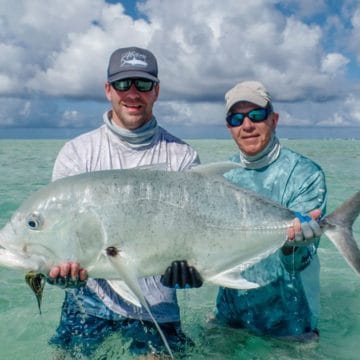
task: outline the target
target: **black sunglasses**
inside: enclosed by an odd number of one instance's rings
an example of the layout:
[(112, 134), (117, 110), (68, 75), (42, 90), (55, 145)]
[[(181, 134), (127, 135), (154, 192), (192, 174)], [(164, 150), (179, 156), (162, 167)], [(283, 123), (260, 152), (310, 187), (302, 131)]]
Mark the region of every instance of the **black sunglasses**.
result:
[(137, 90), (141, 92), (147, 92), (152, 90), (154, 86), (155, 82), (151, 80), (147, 79), (137, 78), (130, 78), (126, 79), (123, 79), (112, 82), (111, 81), (111, 85), (115, 90), (120, 91), (127, 91), (131, 88), (132, 84), (134, 84)]
[(230, 114), (226, 117), (226, 120), (227, 124), (231, 127), (237, 127), (242, 125), (246, 116), (247, 117), (253, 122), (256, 123), (265, 121), (273, 110), (269, 107), (266, 108), (257, 108), (245, 113), (239, 112), (234, 113)]

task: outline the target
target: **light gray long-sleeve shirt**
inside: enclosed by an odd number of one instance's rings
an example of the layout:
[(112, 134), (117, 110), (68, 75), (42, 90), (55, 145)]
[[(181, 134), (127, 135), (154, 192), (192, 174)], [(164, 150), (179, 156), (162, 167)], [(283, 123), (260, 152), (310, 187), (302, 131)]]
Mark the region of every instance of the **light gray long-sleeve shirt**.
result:
[[(115, 169), (125, 169), (143, 166), (160, 164), (166, 171), (182, 171), (200, 162), (196, 151), (183, 141), (172, 135), (158, 125), (150, 144), (133, 146), (125, 141), (107, 125), (109, 113), (104, 113), (105, 124), (97, 129), (82, 135), (66, 143), (58, 154), (53, 171), (53, 180), (86, 172)], [(76, 290), (66, 290), (72, 293), (73, 298), (84, 312), (94, 316), (109, 319), (131, 318), (145, 320), (150, 320), (149, 316), (144, 309), (133, 306), (116, 293), (107, 281), (102, 279), (88, 279), (86, 291)], [(175, 290), (162, 286), (159, 276), (139, 279), (139, 284), (155, 318), (160, 323), (176, 321), (180, 319)]]

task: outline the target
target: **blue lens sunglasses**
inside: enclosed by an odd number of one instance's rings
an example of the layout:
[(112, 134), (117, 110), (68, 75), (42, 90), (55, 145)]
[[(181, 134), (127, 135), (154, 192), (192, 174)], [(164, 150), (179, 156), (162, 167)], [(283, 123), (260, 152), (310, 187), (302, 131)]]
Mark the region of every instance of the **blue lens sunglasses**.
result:
[(240, 112), (232, 113), (228, 115), (227, 114), (226, 120), (227, 124), (231, 127), (237, 127), (242, 125), (246, 116), (247, 117), (253, 122), (256, 123), (265, 121), (272, 112), (273, 111), (271, 106), (267, 106), (266, 108), (257, 108), (245, 113)]

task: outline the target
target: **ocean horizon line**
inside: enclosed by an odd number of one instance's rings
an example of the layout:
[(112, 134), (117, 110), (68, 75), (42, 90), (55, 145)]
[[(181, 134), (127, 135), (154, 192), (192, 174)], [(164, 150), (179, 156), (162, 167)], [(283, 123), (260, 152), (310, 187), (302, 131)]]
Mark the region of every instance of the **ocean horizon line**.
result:
[[(343, 139), (356, 140), (360, 139), (360, 127), (322, 127), (318, 126), (314, 127), (284, 126), (279, 125), (277, 129), (278, 138), (287, 139)], [(96, 129), (94, 128), (38, 128), (9, 127), (5, 128), (0, 128), (0, 139), (19, 140), (43, 139), (54, 140), (64, 140), (73, 138), (84, 133)], [(222, 140), (231, 139), (229, 134), (225, 126), (192, 127), (186, 126), (173, 126), (163, 126), (171, 133), (183, 139), (187, 139)]]

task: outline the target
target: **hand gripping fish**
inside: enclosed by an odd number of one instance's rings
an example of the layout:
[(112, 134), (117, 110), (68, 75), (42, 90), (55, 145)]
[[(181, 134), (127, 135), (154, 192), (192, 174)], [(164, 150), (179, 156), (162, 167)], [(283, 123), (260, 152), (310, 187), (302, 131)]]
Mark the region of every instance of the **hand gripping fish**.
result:
[[(0, 266), (31, 272), (27, 279), (36, 293), (40, 305), (43, 283), (40, 277), (32, 274), (48, 274), (51, 267), (65, 261), (75, 261), (88, 271), (89, 277), (108, 279), (113, 288), (128, 301), (143, 306), (151, 313), (137, 282), (139, 277), (163, 274), (168, 265), (174, 260), (183, 259), (196, 268), (204, 282), (231, 288), (253, 288), (259, 285), (247, 281), (239, 275), (239, 271), (269, 255), (284, 245), (294, 216), (293, 212), (257, 194), (233, 185), (220, 175), (238, 165), (231, 163), (216, 163), (194, 167), (191, 171), (171, 172), (149, 169), (110, 170), (82, 174), (61, 179), (52, 183), (36, 192), (25, 201), (0, 232)], [(360, 211), (360, 192), (357, 193), (319, 223), (323, 233), (331, 240), (353, 269), (360, 275), (360, 252), (352, 233), (352, 226)], [(123, 280), (127, 286), (127, 292), (123, 291), (117, 280)]]

